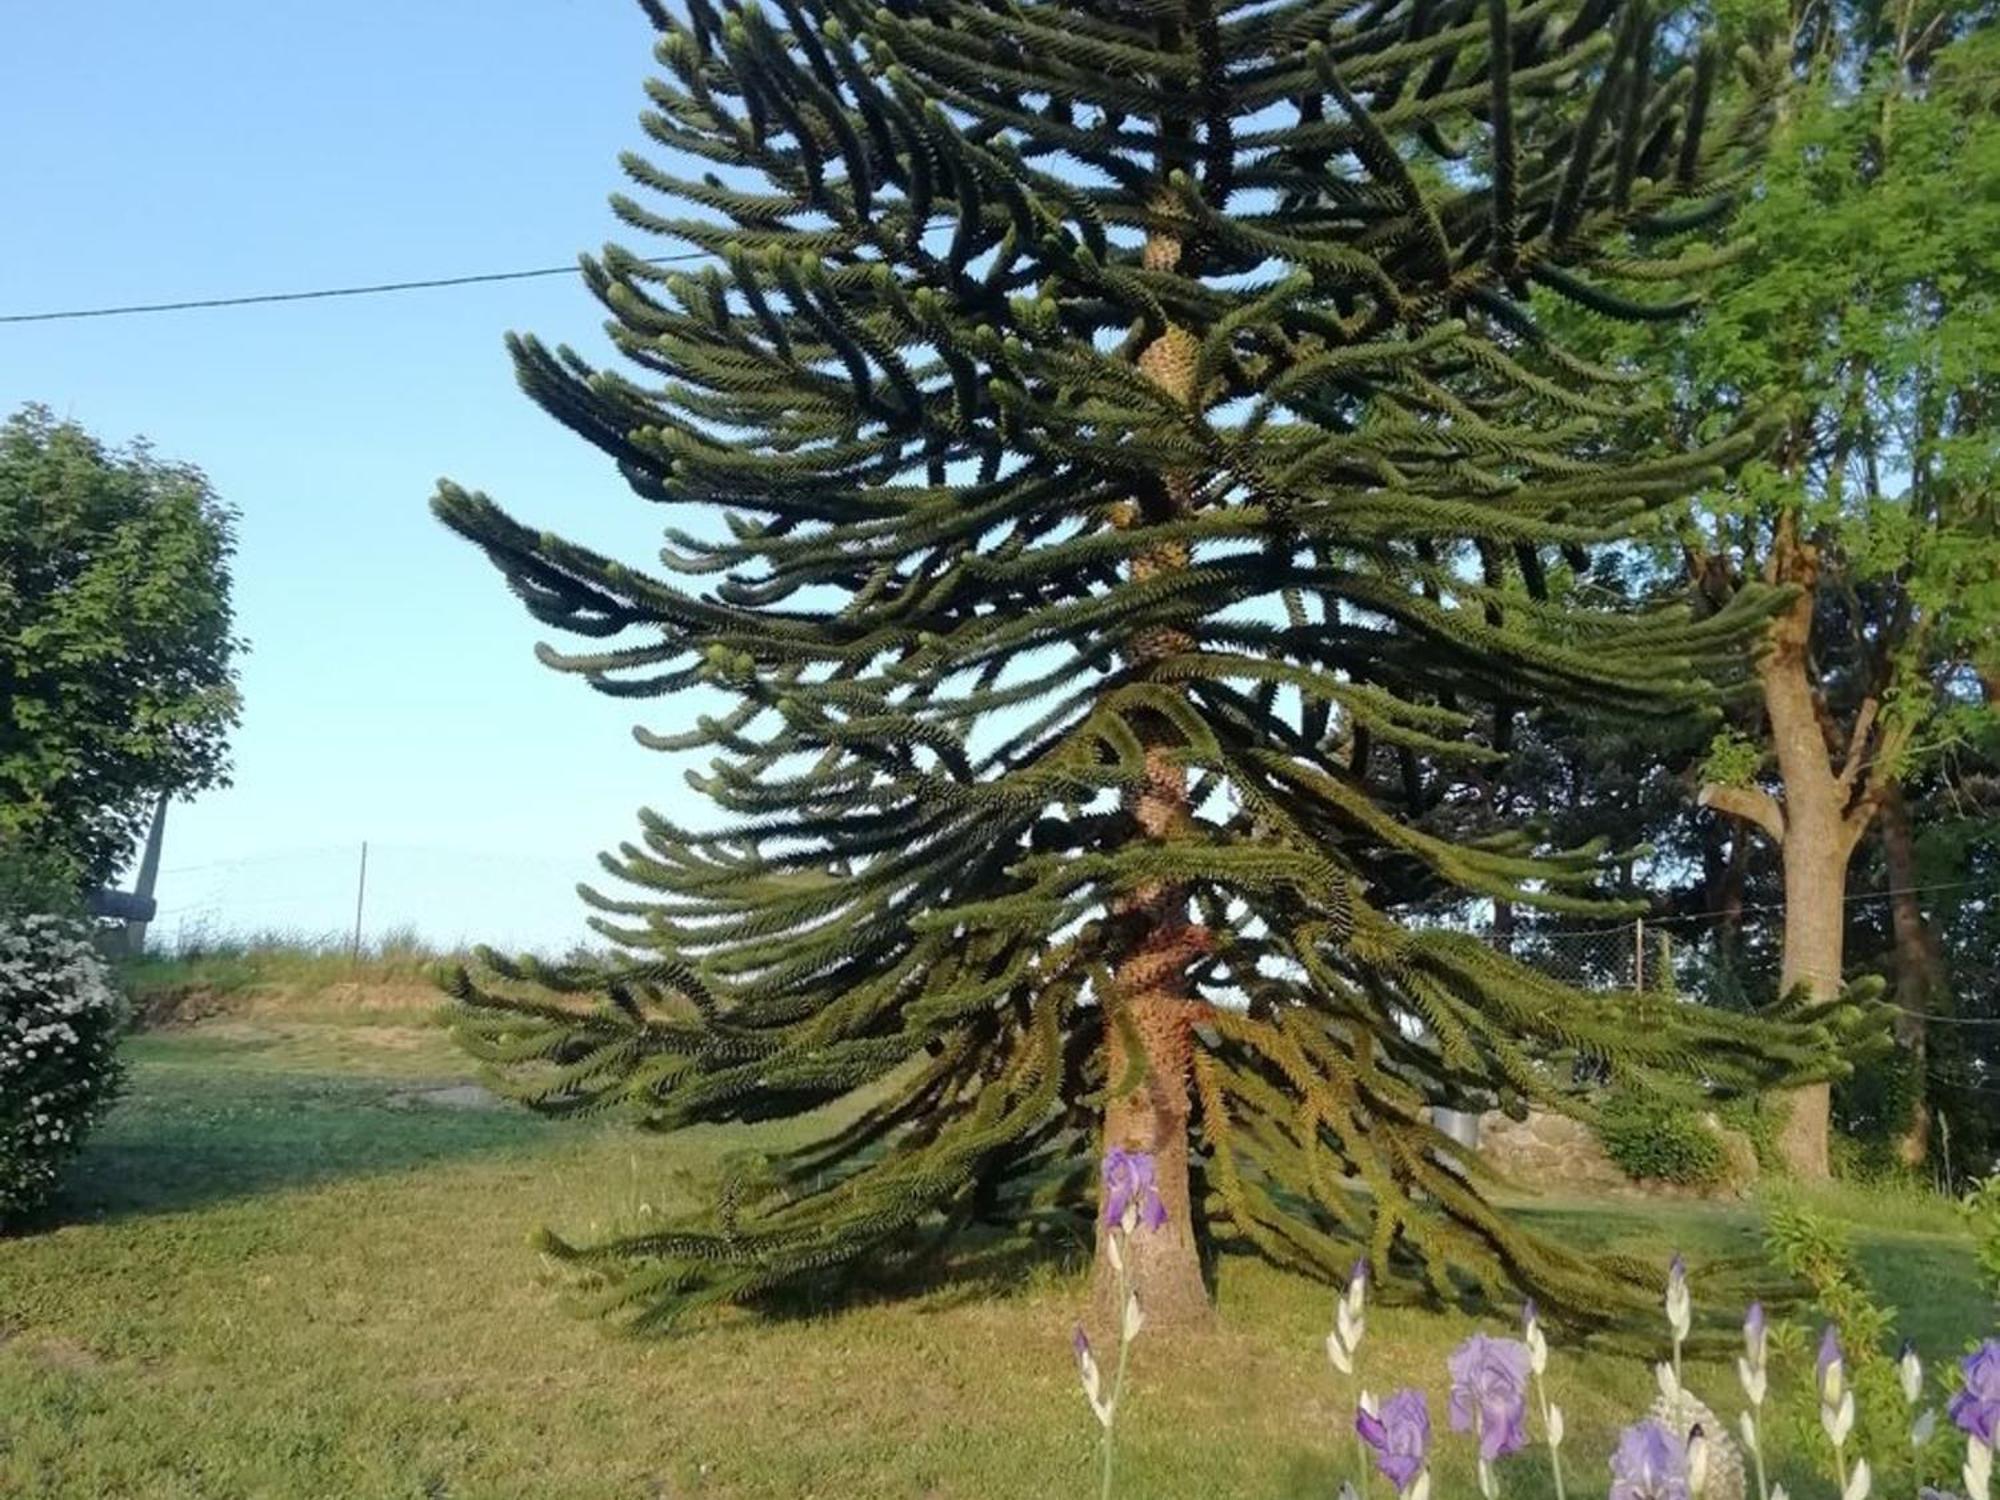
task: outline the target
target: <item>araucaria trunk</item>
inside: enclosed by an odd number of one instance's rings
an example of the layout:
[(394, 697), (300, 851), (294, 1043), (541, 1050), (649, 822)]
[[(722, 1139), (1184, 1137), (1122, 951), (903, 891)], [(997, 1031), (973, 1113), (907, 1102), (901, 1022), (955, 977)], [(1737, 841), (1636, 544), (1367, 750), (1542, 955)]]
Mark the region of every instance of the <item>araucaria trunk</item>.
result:
[[(1188, 920), (1188, 890), (1180, 883), (1151, 883), (1117, 905), (1127, 947), (1107, 1003), (1106, 1062), (1111, 1091), (1105, 1109), (1103, 1147), (1151, 1153), (1168, 1221), (1163, 1228), (1133, 1236), (1127, 1260), (1128, 1283), (1155, 1324), (1174, 1325), (1206, 1320), (1210, 1312), (1194, 1232), (1190, 1169), (1191, 1051), (1194, 997), (1185, 973), (1187, 962), (1207, 946), (1207, 933)], [(1170, 752), (1171, 735), (1162, 727), (1140, 731), (1147, 744), (1144, 784), (1126, 797), (1136, 838), (1162, 844), (1187, 831), (1192, 821), (1186, 772)], [(1194, 340), (1182, 328), (1169, 327), (1152, 340), (1138, 360), (1143, 374), (1182, 405), (1196, 405)], [(1186, 474), (1171, 474), (1121, 514), (1127, 525), (1143, 526), (1177, 518), (1188, 511), (1193, 482)], [(1164, 628), (1140, 633), (1127, 654), (1137, 670), (1194, 647), (1186, 632)], [(1129, 571), (1135, 583), (1187, 567), (1189, 558), (1186, 544), (1172, 541), (1136, 554)], [(1156, 231), (1148, 237), (1144, 258), (1148, 270), (1172, 271), (1180, 259), (1179, 235)], [(1095, 1279), (1097, 1304), (1105, 1309), (1119, 1280), (1104, 1247), (1111, 1228), (1100, 1219)]]

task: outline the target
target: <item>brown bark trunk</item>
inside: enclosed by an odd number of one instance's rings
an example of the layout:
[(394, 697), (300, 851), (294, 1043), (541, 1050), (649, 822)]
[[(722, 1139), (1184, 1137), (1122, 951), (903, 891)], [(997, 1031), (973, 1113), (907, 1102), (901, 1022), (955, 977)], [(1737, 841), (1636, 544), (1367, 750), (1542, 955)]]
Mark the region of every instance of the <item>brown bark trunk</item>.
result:
[[(1118, 984), (1134, 988), (1120, 998), (1127, 1026), (1113, 1027), (1107, 1059), (1114, 1087), (1133, 1072), (1125, 1031), (1143, 1048), (1144, 1081), (1106, 1104), (1104, 1147), (1151, 1153), (1167, 1222), (1156, 1231), (1140, 1227), (1125, 1241), (1126, 1283), (1138, 1297), (1150, 1328), (1181, 1328), (1203, 1324), (1212, 1316), (1195, 1237), (1190, 1168), (1190, 1002), (1184, 987), (1161, 973), (1149, 984), (1145, 973), (1133, 973), (1148, 961), (1136, 956), (1121, 967)], [(1100, 1224), (1093, 1300), (1101, 1323), (1115, 1328), (1120, 1278), (1104, 1248), (1112, 1227)], [(1186, 958), (1162, 953), (1177, 968)]]
[[(1816, 567), (1810, 551), (1781, 534), (1778, 571), (1781, 580), (1801, 586), (1800, 598), (1772, 622), (1771, 647), (1758, 669), (1784, 791), (1784, 826), (1781, 848), (1785, 893), (1781, 994), (1803, 985), (1815, 1002), (1836, 998), (1842, 987), (1845, 879), (1853, 838), (1844, 810), (1845, 791), (1830, 762), (1827, 738), (1813, 694), (1808, 657)], [(1786, 1111), (1776, 1144), (1781, 1158), (1794, 1176), (1814, 1182), (1829, 1177), (1830, 1086), (1819, 1082), (1785, 1092)]]
[[(1840, 827), (1789, 819), (1784, 850), (1785, 906), (1780, 991), (1787, 994), (1802, 984), (1815, 1001), (1835, 998), (1841, 990), (1846, 854), (1840, 847)], [(1777, 1139), (1778, 1154), (1793, 1175), (1812, 1182), (1829, 1178), (1830, 1086), (1822, 1081), (1784, 1092), (1788, 1107)]]
[(1882, 800), (1880, 831), (1891, 906), (1895, 960), (1897, 1017), (1894, 1029), (1899, 1049), (1909, 1055), (1917, 1086), (1910, 1124), (1898, 1142), (1897, 1155), (1905, 1165), (1919, 1166), (1928, 1154), (1930, 1121), (1925, 1095), (1928, 1012), (1943, 983), (1943, 957), (1915, 894), (1917, 876), (1913, 834), (1908, 811), (1899, 788), (1891, 788)]
[[(1212, 1318), (1194, 1232), (1190, 1163), (1192, 1025), (1199, 1009), (1186, 972), (1188, 962), (1207, 946), (1207, 932), (1188, 920), (1188, 893), (1181, 884), (1161, 883), (1143, 888), (1117, 903), (1115, 915), (1132, 936), (1114, 972), (1114, 993), (1104, 999), (1114, 1012), (1106, 1029), (1107, 1076), (1113, 1092), (1105, 1108), (1103, 1147), (1150, 1153), (1168, 1222), (1158, 1230), (1139, 1229), (1126, 1241), (1124, 1279), (1110, 1262), (1106, 1244), (1115, 1227), (1099, 1222), (1093, 1296), (1100, 1319), (1115, 1324), (1121, 1283), (1136, 1293), (1150, 1328), (1187, 1327)], [(1127, 800), (1141, 837), (1157, 842), (1179, 835), (1192, 818), (1185, 770), (1166, 751), (1170, 731), (1162, 726), (1138, 731), (1147, 748), (1145, 785)], [(1138, 361), (1143, 374), (1184, 403), (1198, 404), (1194, 383), (1197, 343), (1183, 328), (1169, 327), (1150, 343)], [(1144, 525), (1170, 519), (1190, 506), (1194, 487), (1189, 475), (1164, 475), (1159, 493), (1125, 509), (1123, 525)], [(1192, 648), (1192, 639), (1178, 630), (1160, 628), (1135, 639), (1129, 655), (1137, 667)], [(1130, 566), (1135, 581), (1189, 565), (1187, 545), (1171, 542), (1140, 552)], [(1149, 269), (1173, 269), (1182, 249), (1178, 237), (1155, 230), (1144, 249)], [(1120, 1093), (1133, 1073), (1132, 1041), (1144, 1052), (1138, 1084)]]

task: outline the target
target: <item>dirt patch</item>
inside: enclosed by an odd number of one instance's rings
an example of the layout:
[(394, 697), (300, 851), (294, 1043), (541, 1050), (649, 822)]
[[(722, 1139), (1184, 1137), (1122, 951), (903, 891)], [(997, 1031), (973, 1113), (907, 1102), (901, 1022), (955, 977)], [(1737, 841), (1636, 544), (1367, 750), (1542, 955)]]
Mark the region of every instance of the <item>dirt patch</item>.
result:
[(506, 1102), (481, 1085), (468, 1083), (443, 1087), (406, 1091), (392, 1095), (389, 1102), (393, 1105), (406, 1108), (434, 1108), (456, 1110), (490, 1111), (505, 1107)]
[(362, 1025), (335, 1028), (323, 1023), (304, 1021), (263, 1021), (231, 1017), (206, 1020), (180, 1030), (198, 1029), (205, 1038), (250, 1046), (264, 1046), (295, 1041), (318, 1041), (332, 1033), (344, 1044), (397, 1052), (417, 1051), (436, 1034), (418, 1026)]
[(66, 1374), (87, 1374), (103, 1369), (104, 1362), (97, 1354), (75, 1341), (51, 1334), (22, 1340), (22, 1347), (29, 1358), (45, 1369)]
[[(282, 1019), (309, 1010), (317, 1017), (368, 1015), (427, 1015), (438, 1011), (446, 999), (435, 987), (419, 983), (338, 983), (321, 986), (264, 985), (242, 990), (220, 990), (198, 985), (170, 986), (147, 990), (137, 1001), (135, 1022), (141, 1030), (170, 1030), (210, 1024), (223, 1019)], [(389, 1032), (402, 1028), (375, 1028)]]

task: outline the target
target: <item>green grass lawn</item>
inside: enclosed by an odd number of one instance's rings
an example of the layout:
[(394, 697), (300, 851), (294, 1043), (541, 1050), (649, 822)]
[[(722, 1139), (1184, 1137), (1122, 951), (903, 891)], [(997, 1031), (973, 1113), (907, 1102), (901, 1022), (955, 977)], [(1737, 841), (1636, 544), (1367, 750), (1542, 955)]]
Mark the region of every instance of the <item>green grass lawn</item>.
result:
[[(93, 1140), (49, 1222), (0, 1243), (0, 1494), (42, 1497), (526, 1497), (807, 1496), (1052, 1497), (1094, 1495), (1095, 1428), (1072, 1377), (1067, 1335), (1083, 1297), (1078, 1269), (1048, 1266), (1009, 1290), (944, 1286), (917, 1298), (778, 1320), (737, 1316), (667, 1341), (635, 1342), (565, 1316), (525, 1238), (540, 1223), (571, 1229), (680, 1197), (742, 1132), (695, 1132), (664, 1142), (608, 1126), (553, 1126), (507, 1109), (463, 1108), (433, 1092), (464, 1081), (465, 1067), (412, 1001), (368, 1007), (359, 994), (275, 999), (129, 1043), (130, 1094)], [(1330, 1497), (1351, 1460), (1344, 1399), (1322, 1352), (1330, 1292), (1250, 1260), (1224, 1264), (1219, 1330), (1176, 1349), (1141, 1341), (1131, 1377), (1121, 1469), (1126, 1496)], [(1991, 1320), (1948, 1211), (1912, 1200), (1862, 1231), (1866, 1264), (1909, 1328), (1942, 1353)], [(1541, 1210), (1572, 1238), (1706, 1252), (1753, 1248), (1755, 1217), (1742, 1207), (1570, 1208)], [(1557, 1350), (1552, 1374), (1593, 1492), (1611, 1433), (1648, 1399), (1650, 1379), (1638, 1360)], [(1406, 1308), (1371, 1316), (1366, 1376), (1378, 1391), (1410, 1379), (1442, 1391), (1442, 1356), (1466, 1332), (1466, 1320)], [(1733, 1381), (1719, 1366), (1691, 1371), (1691, 1383), (1733, 1418)], [(1509, 1460), (1509, 1496), (1540, 1495), (1540, 1471)], [(1471, 1492), (1459, 1442), (1438, 1493)]]

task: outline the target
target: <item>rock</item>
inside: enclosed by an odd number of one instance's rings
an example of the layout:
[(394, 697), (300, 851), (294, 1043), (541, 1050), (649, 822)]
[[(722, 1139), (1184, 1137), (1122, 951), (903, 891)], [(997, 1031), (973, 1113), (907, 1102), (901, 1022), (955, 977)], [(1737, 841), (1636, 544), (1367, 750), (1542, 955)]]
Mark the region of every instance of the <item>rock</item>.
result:
[(1754, 1148), (1745, 1135), (1722, 1126), (1713, 1114), (1705, 1118), (1722, 1143), (1726, 1165), (1721, 1182), (1708, 1186), (1694, 1186), (1657, 1180), (1629, 1178), (1607, 1154), (1593, 1129), (1583, 1122), (1553, 1112), (1533, 1111), (1519, 1121), (1496, 1109), (1479, 1116), (1478, 1151), (1484, 1162), (1518, 1187), (1543, 1192), (1674, 1198), (1741, 1198), (1759, 1176)]

